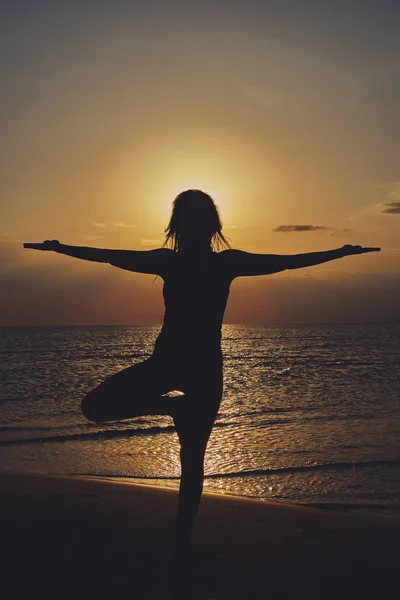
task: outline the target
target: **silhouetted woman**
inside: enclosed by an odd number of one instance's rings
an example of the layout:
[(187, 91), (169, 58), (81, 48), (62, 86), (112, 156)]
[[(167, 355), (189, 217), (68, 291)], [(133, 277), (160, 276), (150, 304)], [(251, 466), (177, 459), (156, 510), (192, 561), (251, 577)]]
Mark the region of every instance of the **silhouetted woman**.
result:
[[(83, 399), (82, 410), (86, 418), (95, 422), (115, 421), (145, 415), (172, 415), (180, 443), (181, 475), (177, 527), (177, 550), (186, 553), (203, 486), (203, 463), (207, 444), (220, 404), (223, 387), (221, 340), (221, 326), (231, 282), (237, 277), (263, 275), (315, 265), (350, 255), (373, 251), (379, 249), (348, 245), (338, 249), (321, 252), (293, 255), (254, 254), (231, 249), (221, 231), (222, 226), (217, 207), (209, 195), (199, 190), (187, 190), (175, 197), (170, 221), (166, 229), (166, 244), (173, 247), (146, 251), (112, 250), (70, 246), (54, 241), (47, 241), (42, 244), (25, 244), (25, 247), (53, 251), (81, 259), (107, 263), (120, 268), (136, 272), (158, 275), (164, 280), (163, 292), (165, 304), (164, 322), (151, 357), (143, 362), (129, 367), (108, 378)], [(185, 395), (176, 397), (162, 396), (173, 390), (181, 390)]]

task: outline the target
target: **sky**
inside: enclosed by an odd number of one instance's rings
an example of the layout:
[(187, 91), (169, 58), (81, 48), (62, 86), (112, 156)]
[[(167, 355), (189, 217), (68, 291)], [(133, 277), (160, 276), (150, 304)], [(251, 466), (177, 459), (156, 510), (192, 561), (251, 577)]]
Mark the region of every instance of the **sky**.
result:
[(400, 69), (399, 2), (386, 0), (174, 1), (7, 1), (0, 3), (1, 97), (0, 124), (0, 325), (158, 324), (163, 321), (162, 280), (56, 254), (24, 250), (21, 243), (57, 239), (71, 245), (146, 250), (162, 246), (173, 197), (184, 189), (199, 188), (213, 195), (220, 209), (225, 231), (233, 247), (257, 253), (292, 254), (332, 249), (348, 244), (382, 247), (382, 252), (349, 257), (323, 265), (261, 277), (237, 279), (232, 285), (225, 323), (400, 322)]

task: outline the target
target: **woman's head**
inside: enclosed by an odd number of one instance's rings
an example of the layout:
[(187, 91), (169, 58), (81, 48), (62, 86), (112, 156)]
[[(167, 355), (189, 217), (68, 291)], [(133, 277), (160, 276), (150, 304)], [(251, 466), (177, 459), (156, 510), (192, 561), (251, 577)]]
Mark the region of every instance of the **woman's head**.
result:
[(190, 248), (219, 250), (222, 248), (230, 248), (229, 243), (223, 235), (221, 231), (222, 225), (218, 209), (214, 201), (211, 196), (200, 190), (195, 189), (191, 189), (180, 193), (174, 200), (170, 221), (165, 231), (166, 235), (166, 239), (165, 244), (171, 243), (174, 250), (179, 251)]

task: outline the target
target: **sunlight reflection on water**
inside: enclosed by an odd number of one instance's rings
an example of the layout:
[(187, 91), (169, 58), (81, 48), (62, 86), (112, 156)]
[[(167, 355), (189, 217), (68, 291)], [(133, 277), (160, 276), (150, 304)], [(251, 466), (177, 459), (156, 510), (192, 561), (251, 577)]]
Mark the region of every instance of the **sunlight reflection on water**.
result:
[[(225, 362), (225, 393), (216, 425), (211, 436), (206, 457), (206, 488), (222, 492), (296, 501), (399, 502), (400, 457), (400, 363), (399, 359), (400, 326), (327, 325), (315, 326), (228, 326), (223, 327), (223, 350)], [(150, 356), (158, 327), (76, 328), (6, 328), (0, 329), (1, 381), (0, 436), (3, 468), (59, 473), (79, 473), (162, 479), (179, 477), (179, 457), (177, 439), (169, 417), (143, 418), (101, 426), (85, 422), (80, 413), (80, 399), (107, 375)], [(15, 440), (13, 445), (3, 445), (8, 440)], [(35, 439), (30, 443), (22, 443), (23, 439)]]

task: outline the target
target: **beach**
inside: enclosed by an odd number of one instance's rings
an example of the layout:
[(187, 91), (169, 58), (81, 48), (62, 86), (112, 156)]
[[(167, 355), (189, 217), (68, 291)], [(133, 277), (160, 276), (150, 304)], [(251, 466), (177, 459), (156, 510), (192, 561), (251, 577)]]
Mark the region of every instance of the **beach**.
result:
[[(2, 565), (2, 587), (7, 598), (24, 598), (28, 595), (43, 598), (78, 598), (149, 599), (166, 597), (166, 573), (172, 541), (178, 493), (171, 489), (111, 481), (107, 479), (26, 474), (3, 472), (1, 476), (1, 523), (3, 554)], [(398, 568), (400, 520), (394, 517), (357, 514), (213, 494), (203, 494), (193, 538), (191, 564), (192, 599), (211, 600), (267, 598), (276, 599), (398, 599), (400, 576)]]

